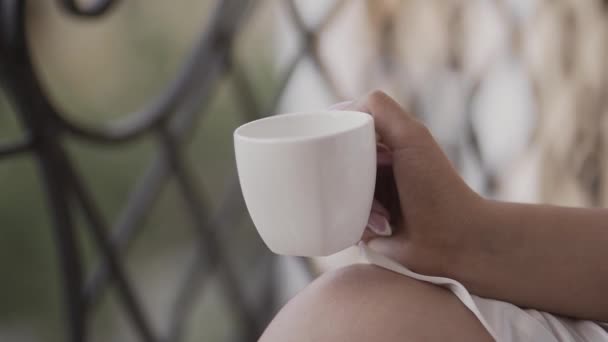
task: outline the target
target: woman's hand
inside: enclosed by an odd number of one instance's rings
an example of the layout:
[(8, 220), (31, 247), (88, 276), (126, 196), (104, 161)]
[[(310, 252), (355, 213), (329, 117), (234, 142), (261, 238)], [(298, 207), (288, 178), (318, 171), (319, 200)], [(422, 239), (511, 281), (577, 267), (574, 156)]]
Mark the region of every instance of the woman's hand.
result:
[[(608, 209), (570, 208), (540, 205), (506, 203), (482, 199), (469, 188), (458, 175), (427, 129), (384, 93), (374, 92), (360, 100), (340, 107), (367, 112), (373, 116), (379, 140), (379, 165), (376, 189), (376, 203), (368, 226), (381, 234), (367, 232), (363, 237), (370, 247), (419, 273), (449, 277), (458, 280), (473, 293), (484, 297), (498, 299), (522, 306), (579, 318), (608, 321), (608, 262)], [(392, 235), (383, 227), (383, 217), (387, 218), (395, 229)]]
[[(367, 230), (362, 239), (373, 249), (398, 261), (415, 271), (428, 274), (441, 275), (454, 262), (471, 237), (477, 233), (469, 231), (469, 223), (475, 216), (481, 200), (463, 181), (454, 169), (426, 127), (403, 109), (392, 99), (383, 92), (375, 91), (361, 99), (350, 103), (342, 103), (332, 108), (356, 110), (369, 113), (373, 116), (378, 137), (378, 171), (375, 200)], [(391, 237), (385, 224), (388, 220), (394, 230)]]

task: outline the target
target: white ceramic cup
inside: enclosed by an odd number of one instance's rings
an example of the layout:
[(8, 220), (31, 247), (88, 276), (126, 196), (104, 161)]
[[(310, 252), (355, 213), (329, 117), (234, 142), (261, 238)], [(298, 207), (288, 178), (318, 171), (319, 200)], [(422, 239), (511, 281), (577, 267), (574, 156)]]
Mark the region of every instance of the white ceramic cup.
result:
[(282, 114), (254, 121), (243, 125), (234, 132), (235, 153), (240, 183), (249, 213), (260, 235), (268, 247), (277, 254), (308, 256), (322, 256), (332, 254), (353, 245), (360, 239), (367, 223), (373, 200), (376, 172), (376, 147), (373, 120), (369, 114), (352, 111), (316, 111), (318, 112)]

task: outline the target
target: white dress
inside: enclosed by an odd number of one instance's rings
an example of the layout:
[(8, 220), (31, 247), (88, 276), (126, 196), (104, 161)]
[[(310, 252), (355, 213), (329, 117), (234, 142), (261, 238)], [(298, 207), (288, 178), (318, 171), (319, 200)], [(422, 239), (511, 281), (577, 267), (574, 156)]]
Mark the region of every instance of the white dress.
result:
[(448, 278), (426, 276), (415, 273), (398, 263), (373, 251), (364, 244), (360, 244), (361, 251), (365, 259), (370, 263), (418, 280), (436, 284), (448, 288), (458, 297), (467, 308), (471, 310), (495, 340), (501, 342), (516, 342), (523, 341), (546, 342), (563, 342), (567, 341), (582, 342), (608, 342), (608, 324), (582, 320), (576, 320), (557, 316), (541, 311), (520, 308), (510, 303), (479, 297), (469, 294), (465, 287), (456, 281)]

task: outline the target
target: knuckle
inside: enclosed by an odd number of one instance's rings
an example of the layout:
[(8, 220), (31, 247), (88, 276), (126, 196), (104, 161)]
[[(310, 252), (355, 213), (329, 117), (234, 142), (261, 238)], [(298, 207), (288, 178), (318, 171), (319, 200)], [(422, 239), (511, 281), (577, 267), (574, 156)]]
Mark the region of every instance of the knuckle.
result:
[(391, 98), (384, 92), (380, 90), (374, 90), (367, 95), (366, 100), (366, 101), (370, 107), (375, 107), (380, 105), (384, 103)]

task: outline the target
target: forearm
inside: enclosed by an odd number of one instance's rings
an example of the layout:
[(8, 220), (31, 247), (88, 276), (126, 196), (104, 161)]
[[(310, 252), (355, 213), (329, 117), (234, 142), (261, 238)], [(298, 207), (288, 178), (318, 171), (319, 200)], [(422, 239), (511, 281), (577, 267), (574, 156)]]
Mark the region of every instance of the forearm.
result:
[(608, 321), (608, 209), (583, 209), (484, 201), (474, 228), (478, 236), (466, 249), (459, 265), (454, 269), (454, 276), (463, 282), (473, 293), (510, 302), (523, 307), (528, 307), (579, 318)]

